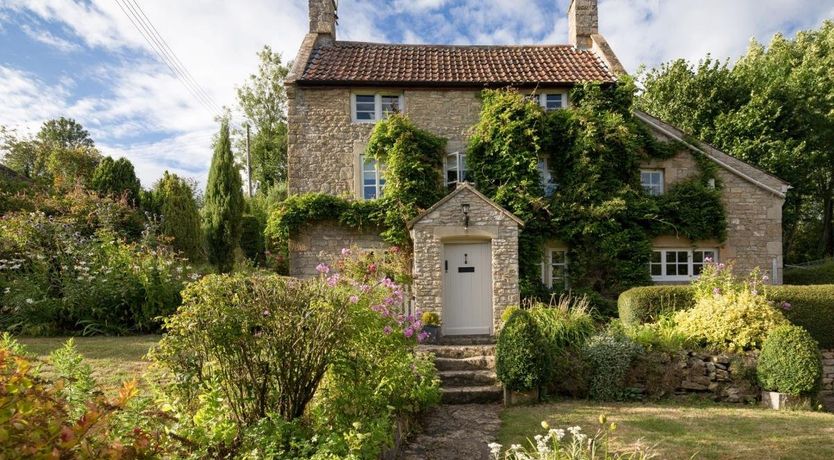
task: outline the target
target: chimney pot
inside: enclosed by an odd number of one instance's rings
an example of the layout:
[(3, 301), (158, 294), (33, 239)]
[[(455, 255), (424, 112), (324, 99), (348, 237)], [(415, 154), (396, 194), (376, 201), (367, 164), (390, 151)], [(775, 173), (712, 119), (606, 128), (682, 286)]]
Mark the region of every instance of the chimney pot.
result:
[(572, 0), (568, 10), (569, 43), (577, 48), (584, 49), (590, 49), (592, 45), (591, 35), (598, 33), (598, 4), (597, 0)]

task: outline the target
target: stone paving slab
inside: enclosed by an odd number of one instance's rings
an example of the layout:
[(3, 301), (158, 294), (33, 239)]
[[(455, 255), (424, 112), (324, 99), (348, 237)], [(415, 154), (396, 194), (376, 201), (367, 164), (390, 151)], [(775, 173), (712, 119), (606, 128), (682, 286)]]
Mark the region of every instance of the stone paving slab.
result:
[(412, 435), (410, 442), (403, 447), (399, 458), (403, 460), (488, 460), (490, 456), (487, 444), (496, 440), (500, 426), (499, 412), (502, 406), (497, 404), (488, 404), (439, 405), (431, 409), (421, 418), (419, 431)]

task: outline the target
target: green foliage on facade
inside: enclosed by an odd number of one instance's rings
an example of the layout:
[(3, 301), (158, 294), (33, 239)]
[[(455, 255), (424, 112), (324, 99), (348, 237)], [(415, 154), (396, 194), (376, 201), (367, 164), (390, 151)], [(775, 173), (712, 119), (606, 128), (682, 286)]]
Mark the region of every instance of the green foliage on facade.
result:
[(140, 182), (136, 175), (133, 164), (127, 158), (121, 158), (114, 160), (108, 156), (103, 159), (98, 165), (92, 175), (91, 185), (94, 190), (103, 195), (126, 198), (130, 203), (134, 205), (138, 204), (141, 189)]
[(191, 261), (199, 262), (205, 260), (205, 242), (202, 231), (199, 210), (196, 202), (192, 185), (175, 174), (165, 171), (162, 178), (156, 185), (153, 192), (154, 201), (157, 205), (160, 218), (159, 233), (172, 239), (171, 245)]
[(405, 115), (393, 114), (376, 124), (366, 150), (368, 155), (385, 165), (385, 190), (380, 199), (383, 203), (385, 229), (381, 235), (386, 241), (403, 246), (410, 246), (410, 240), (406, 226), (407, 222), (417, 216), (420, 211), (428, 208), (440, 199), (444, 195), (442, 171), (446, 140), (416, 127)]
[(234, 252), (239, 243), (241, 230), (240, 223), (244, 206), (240, 173), (234, 159), (231, 149), (228, 120), (222, 120), (219, 135), (215, 143), (214, 152), (208, 178), (203, 211), (203, 226), (206, 237), (209, 262), (216, 266), (220, 272), (231, 272), (234, 262)]
[[(549, 240), (560, 240), (570, 248), (570, 284), (573, 290), (599, 293), (610, 299), (629, 287), (649, 283), (648, 263), (651, 249), (650, 238), (662, 234), (674, 234), (693, 240), (723, 240), (726, 232), (726, 217), (720, 198), (720, 190), (707, 185), (715, 170), (702, 166), (700, 176), (676, 186), (660, 197), (649, 196), (640, 185), (640, 163), (645, 160), (670, 158), (681, 150), (679, 144), (659, 142), (631, 113), (635, 88), (631, 80), (626, 79), (613, 86), (583, 85), (573, 90), (570, 109), (547, 112), (518, 92), (510, 90), (486, 90), (481, 116), (469, 146), (467, 160), (479, 189), (526, 222), (519, 239), (522, 296), (542, 294), (540, 262), (544, 243)], [(546, 197), (537, 166), (545, 161), (554, 183), (552, 196)]]

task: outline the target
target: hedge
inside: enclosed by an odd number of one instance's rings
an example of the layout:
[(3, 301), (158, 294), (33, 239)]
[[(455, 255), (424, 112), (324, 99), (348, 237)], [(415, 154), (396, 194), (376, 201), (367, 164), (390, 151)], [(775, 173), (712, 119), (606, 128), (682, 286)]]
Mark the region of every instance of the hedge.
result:
[[(821, 348), (834, 348), (834, 284), (801, 286), (791, 285), (773, 286), (768, 288), (768, 298), (781, 308), (785, 302), (790, 305), (784, 305), (783, 313), (793, 324), (804, 327), (818, 341)], [(621, 321), (625, 326), (633, 326), (652, 321), (662, 313), (689, 308), (693, 305), (692, 292), (689, 286), (648, 286), (633, 288), (622, 293), (618, 301), (618, 308)]]
[(834, 283), (834, 260), (831, 260), (821, 265), (799, 268), (792, 268), (784, 270), (784, 282), (788, 285), (821, 285)]
[(693, 305), (692, 291), (688, 285), (670, 285), (668, 286), (652, 286), (636, 287), (623, 292), (618, 299), (618, 310), (620, 319), (625, 326), (635, 326), (656, 320), (661, 314), (689, 308)]

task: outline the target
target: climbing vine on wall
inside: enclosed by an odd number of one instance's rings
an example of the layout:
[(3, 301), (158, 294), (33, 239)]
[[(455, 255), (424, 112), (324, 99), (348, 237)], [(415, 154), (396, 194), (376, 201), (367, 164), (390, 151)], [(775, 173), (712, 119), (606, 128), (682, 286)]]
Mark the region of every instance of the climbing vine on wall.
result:
[[(623, 79), (616, 85), (603, 86), (594, 84), (581, 85), (571, 93), (571, 109), (547, 112), (515, 90), (489, 90), (485, 92), (483, 109), (469, 146), (467, 160), (479, 189), (526, 221), (520, 239), (520, 266), (523, 295), (542, 295), (541, 270), (542, 250), (547, 240), (559, 240), (569, 247), (571, 288), (613, 298), (624, 289), (649, 282), (648, 264), (651, 251), (651, 238), (660, 234), (676, 234), (692, 240), (724, 239), (726, 220), (719, 190), (709, 185), (715, 171), (696, 158), (702, 167), (700, 176), (675, 185), (659, 197), (649, 196), (640, 185), (640, 163), (647, 160), (671, 158), (681, 150), (679, 143), (658, 141), (632, 113), (634, 86), (630, 79)], [(537, 167), (540, 161), (546, 161), (554, 183), (552, 196), (545, 197)]]

